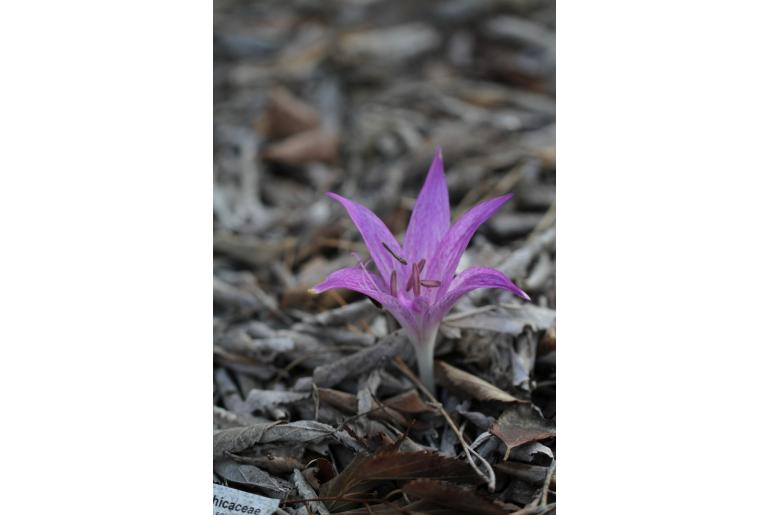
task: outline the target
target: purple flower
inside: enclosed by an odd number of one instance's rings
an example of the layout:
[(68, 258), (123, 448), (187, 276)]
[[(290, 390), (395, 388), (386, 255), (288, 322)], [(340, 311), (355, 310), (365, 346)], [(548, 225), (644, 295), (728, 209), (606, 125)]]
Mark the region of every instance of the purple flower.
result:
[(433, 391), (433, 352), (437, 330), (442, 319), (463, 294), (478, 288), (502, 288), (530, 301), (528, 295), (497, 269), (477, 267), (469, 268), (459, 274), (455, 273), (462, 255), (478, 227), (513, 195), (508, 194), (479, 203), (450, 225), (450, 210), (448, 190), (444, 173), (441, 151), (438, 146), (427, 177), (418, 197), (408, 225), (403, 245), (399, 243), (382, 221), (366, 207), (334, 193), (326, 194), (342, 204), (361, 234), (377, 270), (372, 273), (362, 262), (357, 266), (338, 270), (311, 290), (318, 293), (335, 288), (344, 288), (364, 294), (379, 303), (395, 317), (404, 329), (415, 349), (422, 381)]

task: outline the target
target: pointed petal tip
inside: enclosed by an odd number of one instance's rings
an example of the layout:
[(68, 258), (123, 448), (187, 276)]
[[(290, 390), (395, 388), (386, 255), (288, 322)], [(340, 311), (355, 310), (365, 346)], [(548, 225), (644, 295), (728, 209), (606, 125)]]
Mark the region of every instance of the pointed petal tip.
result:
[(337, 193), (333, 192), (326, 192), (325, 195), (329, 198), (338, 202), (344, 206), (347, 210), (349, 205), (357, 203)]
[[(436, 149), (433, 154), (433, 159), (430, 164), (430, 168), (428, 168), (428, 176), (425, 180), (427, 185), (429, 181), (434, 181), (439, 180), (444, 183), (446, 183), (446, 179), (444, 176), (444, 157), (441, 151), (441, 146), (436, 144)], [(424, 184), (422, 188), (426, 188)], [(448, 198), (449, 193), (447, 193)], [(437, 178), (441, 177), (441, 179)]]
[(519, 292), (517, 292), (521, 298), (525, 299), (527, 301), (532, 302), (532, 301), (530, 297), (527, 293), (522, 290), (519, 290)]
[(308, 288), (307, 292), (312, 295), (317, 295), (321, 293), (321, 292), (314, 287), (309, 289)]

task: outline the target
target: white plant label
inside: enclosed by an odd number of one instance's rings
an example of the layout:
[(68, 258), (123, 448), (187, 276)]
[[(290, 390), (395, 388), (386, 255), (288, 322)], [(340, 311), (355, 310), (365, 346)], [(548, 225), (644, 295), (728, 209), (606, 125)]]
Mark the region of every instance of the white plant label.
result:
[(213, 515), (271, 515), (276, 511), (280, 502), (279, 500), (265, 497), (249, 493), (217, 484), (213, 484)]

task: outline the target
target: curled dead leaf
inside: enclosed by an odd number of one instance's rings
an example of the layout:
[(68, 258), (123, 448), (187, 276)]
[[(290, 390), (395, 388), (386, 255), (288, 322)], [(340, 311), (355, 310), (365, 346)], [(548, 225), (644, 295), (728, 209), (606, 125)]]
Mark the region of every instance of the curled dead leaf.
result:
[(213, 439), (213, 452), (215, 458), (225, 456), (227, 452), (238, 452), (259, 443), (270, 443), (279, 441), (291, 443), (302, 443), (316, 441), (331, 437), (336, 434), (335, 429), (329, 425), (313, 421), (298, 421), (284, 424), (274, 423), (260, 423), (245, 427), (236, 427), (215, 432)]
[(513, 396), (507, 392), (467, 372), (452, 366), (442, 360), (436, 360), (436, 370), (438, 381), (446, 387), (455, 389), (467, 394), (478, 400), (485, 401), (495, 401), (505, 403), (527, 402)]

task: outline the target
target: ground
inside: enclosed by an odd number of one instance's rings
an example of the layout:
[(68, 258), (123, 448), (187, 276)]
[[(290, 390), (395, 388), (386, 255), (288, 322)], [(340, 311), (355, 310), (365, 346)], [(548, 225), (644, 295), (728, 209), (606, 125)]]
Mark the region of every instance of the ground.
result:
[[(282, 500), (280, 510), (287, 513), (555, 513), (555, 70), (553, 1), (335, 1), (285, 0), (256, 2), (217, 1), (214, 6), (214, 482)], [(341, 208), (322, 194), (333, 190), (370, 207), (398, 235), (402, 235), (436, 145), (442, 146), (454, 216), (481, 200), (511, 191), (515, 196), (475, 235), (460, 266), (494, 266), (506, 274), (532, 296), (531, 304), (500, 290), (479, 290), (465, 297), (442, 323), (436, 353), (437, 394), (424, 391), (412, 374), (416, 367), (411, 347), (391, 317), (361, 295), (339, 289), (315, 296), (307, 290), (334, 270), (357, 262), (351, 252), (368, 255), (359, 235)]]

